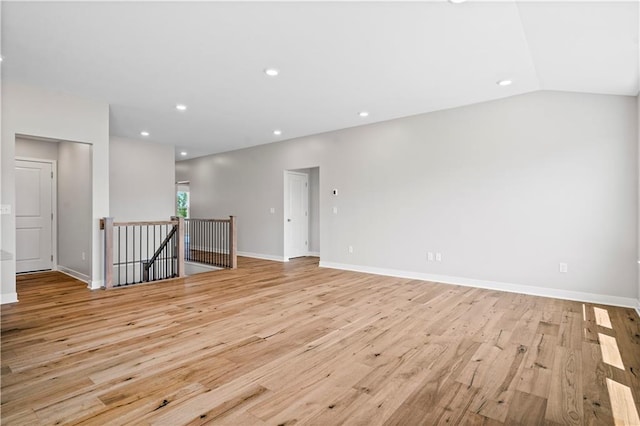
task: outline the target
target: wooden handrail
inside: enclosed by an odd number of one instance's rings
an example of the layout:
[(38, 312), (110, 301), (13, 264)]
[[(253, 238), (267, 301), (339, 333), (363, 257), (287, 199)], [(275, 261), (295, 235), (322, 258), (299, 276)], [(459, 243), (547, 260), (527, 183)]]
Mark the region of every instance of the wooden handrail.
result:
[[(143, 226), (166, 225), (177, 225), (179, 220), (159, 221), (146, 221), (124, 222), (113, 222), (113, 218), (110, 218), (112, 221), (112, 226)], [(108, 218), (101, 218), (100, 221), (100, 230), (105, 230), (105, 219), (110, 219)]]
[(125, 222), (114, 222), (113, 225), (116, 226), (144, 226), (167, 225), (178, 225), (178, 221), (176, 220), (171, 220), (169, 221), (147, 221)]
[(208, 219), (190, 218), (186, 218), (185, 221), (194, 220), (194, 221), (209, 222), (218, 222), (225, 223), (230, 221), (230, 219)]

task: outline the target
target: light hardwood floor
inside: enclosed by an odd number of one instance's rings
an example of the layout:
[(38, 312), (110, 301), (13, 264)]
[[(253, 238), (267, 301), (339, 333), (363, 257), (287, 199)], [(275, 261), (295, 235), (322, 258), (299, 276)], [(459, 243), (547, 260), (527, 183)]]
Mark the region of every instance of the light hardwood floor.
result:
[(307, 258), (281, 263), (241, 258), (238, 269), (207, 273), (168, 282), (107, 291), (88, 291), (83, 284), (57, 272), (18, 276), (19, 304), (1, 306), (1, 417), (3, 425), (70, 424), (153, 424), (314, 425), (557, 424), (604, 425), (636, 422), (640, 392), (640, 321), (634, 310), (319, 268), (316, 259)]

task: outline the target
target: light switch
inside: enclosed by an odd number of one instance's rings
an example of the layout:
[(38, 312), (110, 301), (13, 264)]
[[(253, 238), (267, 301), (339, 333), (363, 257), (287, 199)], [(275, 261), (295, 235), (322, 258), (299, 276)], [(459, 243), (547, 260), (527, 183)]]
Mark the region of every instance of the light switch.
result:
[(273, 207), (270, 208), (270, 213), (273, 214), (275, 213), (275, 208)]
[(0, 214), (4, 215), (8, 215), (11, 214), (11, 205), (5, 204), (1, 205), (0, 206)]
[(338, 208), (334, 206), (333, 209), (333, 213), (336, 214), (338, 213)]

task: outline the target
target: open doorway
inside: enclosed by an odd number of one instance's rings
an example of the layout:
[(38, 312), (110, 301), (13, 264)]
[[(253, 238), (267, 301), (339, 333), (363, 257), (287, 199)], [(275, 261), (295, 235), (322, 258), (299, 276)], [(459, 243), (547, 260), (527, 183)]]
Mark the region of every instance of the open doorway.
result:
[(16, 272), (21, 273), (45, 270), (59, 270), (88, 283), (91, 275), (92, 229), (92, 194), (91, 145), (54, 139), (21, 135), (16, 135), (15, 144), (16, 176)]
[(320, 251), (319, 228), (319, 167), (312, 168), (287, 170), (284, 175), (284, 256), (286, 260), (297, 257), (308, 256), (319, 256)]

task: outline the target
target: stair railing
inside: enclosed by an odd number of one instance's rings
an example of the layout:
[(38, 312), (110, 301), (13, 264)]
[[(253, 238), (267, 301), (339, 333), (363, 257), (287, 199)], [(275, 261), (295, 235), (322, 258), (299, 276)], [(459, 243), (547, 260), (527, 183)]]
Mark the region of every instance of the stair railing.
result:
[(170, 221), (114, 222), (111, 217), (101, 219), (100, 223), (104, 233), (104, 263), (105, 269), (104, 288), (109, 288), (145, 282), (162, 280), (185, 276), (184, 259), (185, 247), (184, 218), (172, 217)]
[(235, 216), (231, 216), (227, 219), (199, 219), (193, 218), (185, 219), (185, 231), (186, 235), (185, 254), (185, 260), (224, 268), (237, 269), (237, 229)]

